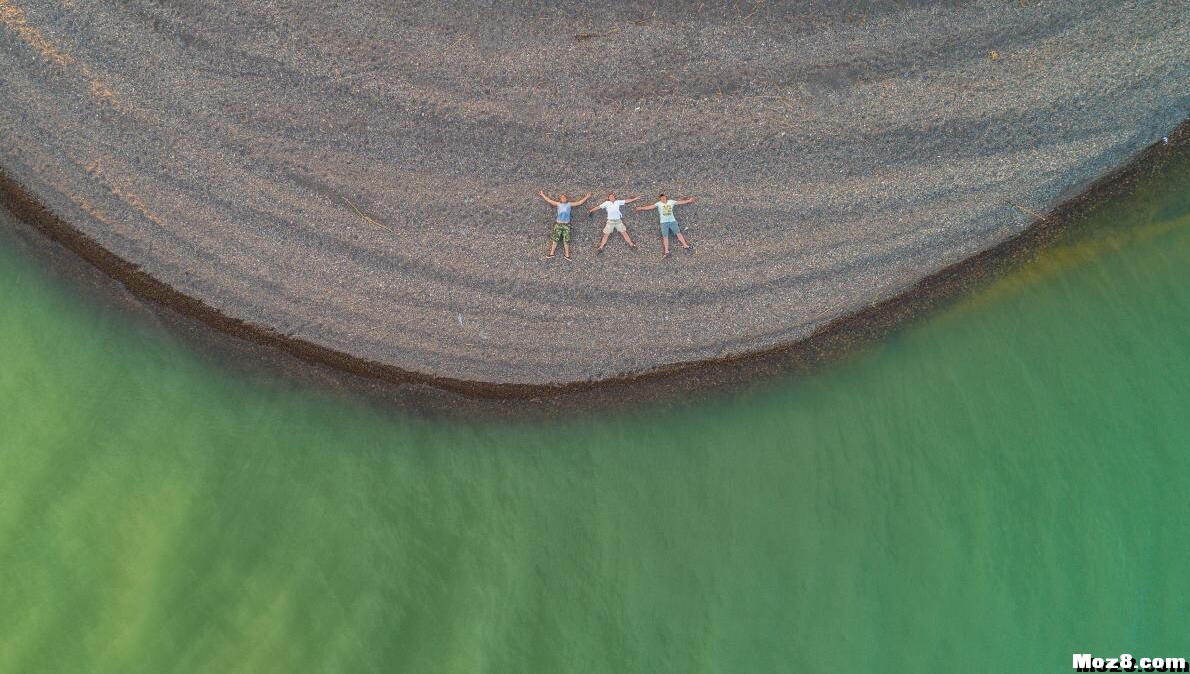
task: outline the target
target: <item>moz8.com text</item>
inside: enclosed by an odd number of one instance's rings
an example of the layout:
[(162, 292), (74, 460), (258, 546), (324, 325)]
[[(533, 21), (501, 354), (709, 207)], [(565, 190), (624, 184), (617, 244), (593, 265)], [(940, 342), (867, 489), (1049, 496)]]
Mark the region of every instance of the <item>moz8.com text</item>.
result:
[(1075, 671), (1080, 672), (1188, 672), (1187, 662), (1185, 658), (1137, 657), (1127, 653), (1121, 654), (1116, 657), (1100, 657), (1084, 653), (1082, 654), (1073, 654), (1073, 666)]

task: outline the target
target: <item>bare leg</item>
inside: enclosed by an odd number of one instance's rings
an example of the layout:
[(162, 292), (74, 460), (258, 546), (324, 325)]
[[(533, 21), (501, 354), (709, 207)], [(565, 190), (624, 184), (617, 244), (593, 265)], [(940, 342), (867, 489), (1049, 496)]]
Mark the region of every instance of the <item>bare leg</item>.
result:
[(563, 245), (564, 252), (564, 256), (567, 260), (571, 260), (569, 245), (568, 243), (564, 242)]
[(610, 232), (605, 232), (603, 235), (598, 248), (601, 252), (604, 248), (608, 240)]
[(662, 239), (663, 247), (663, 256), (669, 256), (669, 238), (667, 235), (663, 235)]
[(554, 257), (557, 245), (557, 241), (551, 241), (551, 243), (548, 252), (544, 258), (550, 258)]
[(676, 235), (683, 248), (688, 249), (692, 247), (686, 240), (680, 231)]
[(625, 229), (621, 234), (623, 238), (630, 247), (636, 248), (636, 244), (634, 244), (631, 238)]

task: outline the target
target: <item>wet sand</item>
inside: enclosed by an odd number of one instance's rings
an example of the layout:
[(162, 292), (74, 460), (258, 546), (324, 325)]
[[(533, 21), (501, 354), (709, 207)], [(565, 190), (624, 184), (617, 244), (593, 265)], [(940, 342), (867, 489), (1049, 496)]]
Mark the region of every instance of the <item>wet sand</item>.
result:
[[(428, 383), (485, 395), (537, 396), (554, 385), (622, 378), (692, 362), (734, 358), (799, 342), (846, 317), (887, 305), (932, 275), (1012, 239), (1164, 136), (1187, 116), (1190, 11), (1180, 2), (964, 3), (946, 7), (856, 3), (785, 7), (757, 4), (713, 10), (674, 4), (667, 12), (629, 3), (428, 10), (420, 5), (283, 6), (0, 2), (1, 159), (10, 207), (75, 244), (141, 296), (166, 302), (221, 329), (359, 374)], [(575, 261), (540, 261), (553, 213), (533, 195), (546, 191), (696, 194), (702, 201), (677, 212), (699, 254), (661, 260), (655, 219), (632, 213), (626, 222), (642, 248), (632, 253), (616, 240), (601, 258), (593, 255), (601, 221), (575, 217)]]

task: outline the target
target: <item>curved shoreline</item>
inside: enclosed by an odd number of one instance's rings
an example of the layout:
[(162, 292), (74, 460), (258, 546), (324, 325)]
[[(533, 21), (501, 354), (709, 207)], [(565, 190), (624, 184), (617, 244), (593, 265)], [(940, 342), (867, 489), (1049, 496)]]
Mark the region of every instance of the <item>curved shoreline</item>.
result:
[[(153, 3), (100, 0), (83, 8), (42, 0), (10, 0), (0, 30), (0, 82), (9, 94), (0, 104), (0, 168), (35, 201), (97, 246), (132, 265), (122, 273), (143, 292), (206, 314), (222, 329), (270, 344), (298, 340), (303, 357), (359, 373), (490, 398), (536, 396), (785, 348), (836, 321), (900, 294), (931, 274), (1020, 234), (1039, 212), (1049, 212), (1174, 128), (1186, 117), (1190, 10), (1174, 2), (1142, 7), (1099, 0), (1052, 3), (771, 3), (750, 14), (717, 5), (677, 14), (634, 0), (549, 3), (533, 0), (495, 8), (479, 3), (336, 3), (301, 8), (278, 2)], [(700, 253), (662, 261), (656, 220), (631, 212), (625, 223), (643, 247), (595, 256), (596, 220), (571, 225), (576, 262), (540, 261), (553, 213), (534, 195), (541, 190), (696, 194), (678, 217)]]
[(139, 299), (157, 305), (231, 337), (351, 376), (396, 387), (401, 391), (396, 397), (420, 411), (502, 411), (531, 409), (548, 414), (560, 410), (601, 408), (629, 402), (677, 400), (690, 394), (764, 383), (773, 374), (807, 370), (877, 340), (892, 329), (1019, 264), (1026, 256), (1050, 243), (1073, 222), (1104, 201), (1128, 191), (1138, 179), (1153, 172), (1171, 158), (1190, 149), (1190, 121), (1183, 121), (1168, 137), (1168, 143), (1157, 142), (1091, 185), (1087, 190), (1045, 214), (1017, 236), (926, 277), (902, 293), (826, 324), (805, 338), (771, 348), (731, 357), (687, 362), (601, 380), (554, 385), (479, 382), (433, 376), (357, 357), (227, 316), (212, 307), (165, 284), (105, 248), (52, 213), (5, 173), (0, 172), (0, 204), (23, 222), (118, 283)]

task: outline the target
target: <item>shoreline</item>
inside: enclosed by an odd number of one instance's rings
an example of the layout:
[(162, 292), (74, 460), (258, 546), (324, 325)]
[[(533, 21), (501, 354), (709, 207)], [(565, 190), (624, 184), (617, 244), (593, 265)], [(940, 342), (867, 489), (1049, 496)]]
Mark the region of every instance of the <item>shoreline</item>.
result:
[[(741, 355), (686, 362), (599, 380), (553, 385), (477, 382), (431, 375), (371, 361), (230, 317), (156, 279), (56, 216), (6, 173), (0, 171), (0, 205), (33, 230), (127, 291), (154, 313), (164, 317), (190, 337), (227, 354), (265, 363), (264, 367), (322, 387), (338, 379), (334, 387), (350, 389), (421, 414), (527, 414), (531, 416), (554, 416), (577, 410), (602, 410), (642, 402), (678, 402), (702, 395), (762, 385), (780, 374), (804, 373), (879, 340), (890, 331), (1024, 262), (1032, 253), (1054, 242), (1072, 223), (1108, 199), (1124, 193), (1190, 145), (1190, 121), (1183, 121), (1168, 135), (1169, 143), (1156, 142), (1088, 186), (1086, 190), (1045, 214), (1033, 213), (1034, 222), (1018, 235), (926, 277), (895, 296), (829, 322), (802, 339)], [(198, 325), (238, 344), (214, 344), (226, 340), (195, 334)], [(313, 365), (318, 372), (295, 371)]]
[[(0, 166), (27, 195), (96, 245), (135, 266), (122, 272), (128, 282), (233, 334), (288, 348), (299, 356), (358, 373), (485, 398), (529, 398), (783, 348), (913, 287), (924, 278), (1010, 238), (1161, 138), (1185, 119), (1190, 75), (1182, 68), (1190, 11), (1156, 12), (1104, 0), (1019, 5), (989, 2), (911, 5), (851, 1), (823, 6), (772, 4), (748, 19), (718, 5), (669, 20), (638, 3), (526, 3), (498, 11), (432, 2), (395, 14), (381, 5), (353, 4), (354, 13), (233, 0), (179, 10), (101, 1), (84, 9), (21, 2), (24, 31), (0, 26), (0, 42), (14, 58), (6, 71)], [(594, 218), (571, 228), (576, 263), (540, 261), (554, 214), (535, 194), (541, 190), (697, 195), (677, 216), (700, 253), (663, 261), (656, 218), (630, 212), (625, 224), (644, 249), (594, 255), (599, 229)], [(555, 14), (578, 26), (629, 17), (622, 30), (579, 40), (557, 40)], [(145, 286), (136, 269), (165, 285)]]

